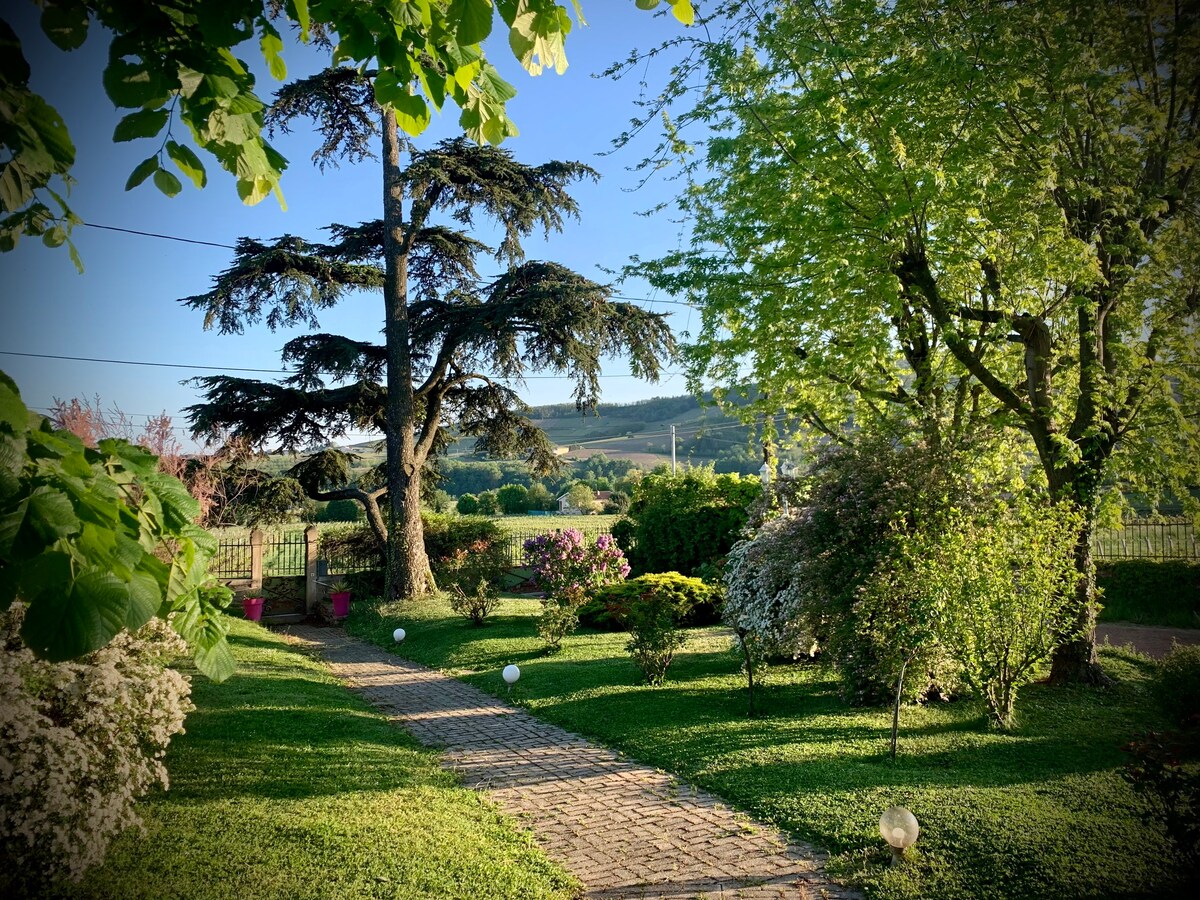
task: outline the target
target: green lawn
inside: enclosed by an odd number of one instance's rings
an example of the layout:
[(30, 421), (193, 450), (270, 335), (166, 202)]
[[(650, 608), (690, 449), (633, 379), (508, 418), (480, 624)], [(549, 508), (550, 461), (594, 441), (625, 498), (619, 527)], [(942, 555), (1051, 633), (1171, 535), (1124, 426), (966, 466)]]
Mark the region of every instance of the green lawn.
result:
[(105, 864), (69, 895), (84, 898), (415, 898), (497, 898), (567, 898), (576, 883), (492, 808), (437, 767), (436, 758), (335, 681), (322, 663), (254, 624), (233, 620), (232, 639), (239, 665), (237, 674), (220, 686), (194, 675), (193, 697), (198, 709), (187, 719), (187, 733), (173, 743), (168, 759), (172, 789), (145, 802), (146, 835), (127, 834), (115, 844)]
[[(482, 688), (517, 702), (540, 717), (618, 748), (634, 758), (673, 771), (756, 815), (834, 852), (833, 872), (879, 898), (991, 898), (1164, 897), (1176, 890), (1179, 873), (1171, 868), (1164, 835), (1139, 821), (1139, 801), (1120, 778), (1121, 746), (1138, 729), (1159, 724), (1145, 688), (1154, 663), (1127, 652), (1105, 649), (1102, 660), (1117, 684), (1105, 690), (1029, 687), (1020, 694), (1020, 729), (1008, 735), (987, 729), (981, 708), (969, 703), (936, 704), (903, 711), (899, 761), (886, 759), (891, 711), (847, 708), (838, 698), (832, 673), (817, 664), (772, 669), (757, 719), (747, 719), (745, 686), (725, 636), (715, 629), (696, 630), (662, 688), (644, 687), (623, 648), (625, 635), (582, 632), (568, 639), (558, 656), (543, 656), (534, 629), (537, 601), (508, 599), (488, 626), (476, 629), (436, 601), (398, 606), (356, 604), (347, 628), (388, 648), (397, 624), (408, 630), (401, 652), (410, 659), (445, 669)], [(923, 825), (916, 858), (909, 866), (889, 870), (876, 826), (881, 810), (898, 802), (911, 808)], [(523, 675), (509, 696), (499, 674), (505, 663), (519, 664)]]

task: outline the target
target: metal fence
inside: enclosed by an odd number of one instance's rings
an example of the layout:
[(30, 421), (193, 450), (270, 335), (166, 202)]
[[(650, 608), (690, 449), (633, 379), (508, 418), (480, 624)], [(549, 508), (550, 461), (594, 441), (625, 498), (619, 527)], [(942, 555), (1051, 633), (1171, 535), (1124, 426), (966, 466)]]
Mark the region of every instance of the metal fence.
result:
[(211, 576), (221, 580), (250, 579), (252, 571), (252, 554), (253, 550), (248, 533), (243, 540), (223, 540), (219, 543), (217, 552), (209, 564), (208, 571)]
[(1200, 548), (1194, 523), (1191, 519), (1183, 517), (1172, 517), (1155, 520), (1143, 519), (1126, 520), (1120, 528), (1097, 530), (1093, 550), (1095, 558), (1108, 560), (1143, 559), (1200, 561)]

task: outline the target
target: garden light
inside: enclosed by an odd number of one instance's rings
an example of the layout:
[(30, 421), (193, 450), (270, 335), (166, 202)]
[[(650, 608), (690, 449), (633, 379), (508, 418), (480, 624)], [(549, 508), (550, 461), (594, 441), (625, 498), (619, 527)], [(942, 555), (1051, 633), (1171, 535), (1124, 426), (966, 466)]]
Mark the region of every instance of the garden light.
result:
[(399, 643), (403, 641), (406, 636), (406, 632), (404, 628), (396, 628), (393, 633), (393, 637), (395, 642)]
[(902, 858), (905, 850), (915, 842), (919, 833), (919, 825), (915, 816), (906, 808), (894, 805), (883, 813), (879, 821), (879, 833), (892, 849), (892, 865), (897, 865)]
[(768, 462), (765, 461), (758, 471), (759, 476), (763, 485), (766, 486), (770, 483), (772, 471), (772, 469)]
[(520, 671), (519, 667), (513, 664), (509, 664), (502, 670), (502, 676), (505, 682), (511, 687), (520, 677)]

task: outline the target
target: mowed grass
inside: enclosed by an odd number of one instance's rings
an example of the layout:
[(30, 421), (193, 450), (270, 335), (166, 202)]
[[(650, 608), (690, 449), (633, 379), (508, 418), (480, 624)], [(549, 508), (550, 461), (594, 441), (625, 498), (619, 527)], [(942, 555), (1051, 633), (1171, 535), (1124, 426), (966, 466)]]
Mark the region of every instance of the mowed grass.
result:
[(193, 675), (193, 697), (198, 709), (187, 718), (187, 733), (174, 741), (168, 755), (171, 789), (144, 802), (145, 835), (128, 833), (115, 843), (105, 864), (67, 895), (82, 898), (432, 898), (567, 898), (577, 883), (533, 846), (512, 822), (440, 769), (434, 756), (336, 682), (321, 662), (255, 624), (232, 620), (232, 641), (238, 661), (237, 674), (220, 686)]
[[(569, 729), (625, 751), (631, 757), (678, 774), (759, 817), (833, 852), (831, 870), (877, 898), (1039, 898), (1164, 897), (1177, 895), (1181, 876), (1162, 830), (1142, 823), (1140, 800), (1121, 779), (1122, 745), (1139, 729), (1161, 725), (1146, 688), (1154, 663), (1131, 652), (1105, 648), (1101, 658), (1115, 685), (1105, 689), (1026, 687), (1019, 697), (1020, 728), (1006, 735), (988, 728), (980, 706), (963, 701), (903, 709), (898, 760), (888, 760), (890, 710), (850, 708), (838, 698), (836, 680), (827, 667), (811, 664), (772, 668), (760, 696), (760, 717), (748, 719), (745, 683), (726, 635), (715, 628), (695, 630), (661, 688), (646, 687), (623, 648), (627, 635), (580, 632), (566, 639), (562, 653), (546, 657), (535, 632), (536, 600), (507, 599), (488, 625), (476, 629), (438, 601), (393, 605), (356, 604), (346, 628), (425, 665), (437, 666)], [(917, 815), (923, 829), (911, 864), (892, 869), (877, 830), (879, 814), (892, 804), (904, 804)], [(520, 665), (522, 677), (509, 693), (499, 673), (508, 662)], [(397, 649), (391, 633), (399, 624), (408, 636)]]

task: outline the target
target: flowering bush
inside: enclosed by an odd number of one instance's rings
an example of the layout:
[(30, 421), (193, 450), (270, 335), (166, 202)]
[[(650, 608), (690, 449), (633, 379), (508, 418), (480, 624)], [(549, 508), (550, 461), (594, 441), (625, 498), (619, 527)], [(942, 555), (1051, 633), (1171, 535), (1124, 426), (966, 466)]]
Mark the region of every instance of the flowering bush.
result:
[(16, 602), (0, 618), (0, 853), (9, 865), (0, 875), (0, 892), (12, 897), (61, 877), (78, 880), (88, 868), (101, 861), (112, 839), (126, 828), (141, 824), (134, 807), (136, 799), (156, 785), (167, 788), (168, 778), (163, 759), (172, 736), (182, 731), (185, 715), (192, 710), (189, 681), (165, 663), (188, 648), (167, 622), (153, 617), (135, 633), (120, 632), (104, 647), (75, 661), (55, 663), (37, 659), (19, 636), (25, 606)]
[(569, 529), (543, 534), (524, 542), (525, 561), (533, 570), (533, 581), (545, 591), (542, 616), (539, 620), (539, 632), (552, 651), (558, 649), (563, 638), (578, 626), (578, 608), (587, 600), (590, 592), (604, 585), (623, 580), (630, 572), (622, 551), (610, 535), (599, 535), (594, 544), (589, 544), (578, 529)]

